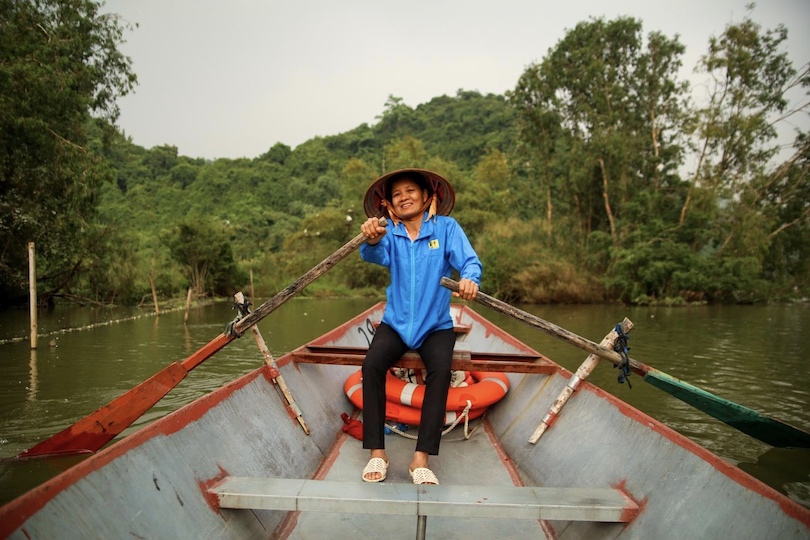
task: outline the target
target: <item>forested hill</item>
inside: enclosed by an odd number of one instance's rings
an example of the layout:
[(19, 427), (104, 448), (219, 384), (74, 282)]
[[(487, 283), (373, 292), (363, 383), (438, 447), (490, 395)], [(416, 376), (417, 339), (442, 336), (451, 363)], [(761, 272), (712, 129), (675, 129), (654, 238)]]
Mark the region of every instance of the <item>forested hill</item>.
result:
[[(442, 96), (412, 109), (392, 96), (374, 126), (364, 124), (344, 134), (311, 139), (294, 149), (278, 143), (254, 159), (222, 159), (208, 161), (180, 156), (173, 145), (144, 149), (117, 135), (111, 144), (97, 146), (116, 178), (102, 187), (99, 208), (101, 222), (108, 226), (108, 237), (123, 235), (112, 242), (117, 246), (138, 246), (116, 256), (123, 265), (109, 274), (116, 280), (131, 272), (132, 293), (143, 294), (143, 277), (151, 270), (163, 294), (178, 293), (191, 279), (202, 290), (225, 294), (243, 285), (251, 269), (260, 294), (270, 294), (295, 279), (358, 233), (362, 218), (362, 197), (369, 184), (383, 171), (412, 165), (443, 171), (458, 190), (470, 181), (482, 157), (502, 162), (515, 146), (516, 116), (504, 97), (460, 90), (455, 97)], [(383, 285), (383, 274), (348, 261), (312, 288), (344, 293), (351, 289)], [(456, 215), (462, 215), (464, 195), (459, 195)], [(182, 271), (193, 268), (193, 274)]]
[[(114, 127), (118, 112), (115, 100), (137, 86), (129, 60), (117, 50), (123, 32), (117, 19), (101, 15), (95, 2), (60, 3), (44, 0), (11, 3), (0, 34), (0, 147), (0, 304), (24, 303), (27, 289), (27, 242), (36, 242), (39, 289), (43, 300), (66, 299), (104, 303), (137, 303), (150, 294), (150, 279), (161, 298), (182, 297), (189, 286), (202, 295), (226, 295), (248, 286), (252, 275), (257, 296), (268, 296), (286, 286), (358, 233), (365, 189), (380, 173), (411, 165), (435, 170), (450, 179), (458, 196), (453, 216), (464, 226), (484, 264), (483, 290), (511, 302), (759, 302), (810, 297), (810, 138), (805, 130), (792, 129), (793, 143), (779, 146), (777, 134), (783, 125), (808, 112), (809, 64), (796, 68), (784, 52), (787, 30), (763, 28), (748, 16), (713, 39), (694, 70), (705, 77), (699, 100), (679, 75), (684, 49), (676, 37), (664, 36), (631, 17), (580, 22), (537, 63), (529, 65), (505, 97), (464, 90), (411, 107), (392, 95), (376, 120), (345, 133), (312, 139), (294, 148), (278, 143), (256, 158), (207, 160), (180, 155), (172, 145), (141, 148)], [(302, 294), (383, 294), (386, 273), (352, 255)]]

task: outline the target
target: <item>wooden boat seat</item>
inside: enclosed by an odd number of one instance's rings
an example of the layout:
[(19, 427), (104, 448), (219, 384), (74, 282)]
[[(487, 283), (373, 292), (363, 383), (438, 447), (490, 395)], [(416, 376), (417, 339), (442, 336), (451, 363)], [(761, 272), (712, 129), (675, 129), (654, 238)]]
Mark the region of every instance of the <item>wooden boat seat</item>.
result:
[[(471, 330), (472, 325), (468, 324), (454, 323), (454, 332), (457, 334), (468, 334)], [(376, 330), (380, 326), (381, 322), (376, 320), (375, 322), (371, 323), (373, 328)]]
[[(472, 353), (469, 344), (464, 341), (455, 341), (451, 369), (465, 371), (478, 371), (551, 374), (557, 372), (558, 366), (544, 358), (535, 358), (524, 355), (497, 353), (493, 354), (481, 353)], [(304, 351), (293, 351), (290, 355), (296, 363), (306, 363), (361, 366), (368, 348), (357, 348), (323, 345), (308, 345)], [(393, 365), (401, 368), (422, 369), (424, 365), (417, 351), (410, 350), (400, 359)]]
[(398, 483), (373, 483), (274, 478), (227, 477), (208, 489), (208, 493), (218, 504), (220, 508), (406, 515), (418, 516), (422, 520), (425, 516), (466, 517), (606, 522), (625, 523), (635, 518), (639, 511), (638, 505), (624, 492), (610, 488), (505, 487), (501, 486), (418, 485)]

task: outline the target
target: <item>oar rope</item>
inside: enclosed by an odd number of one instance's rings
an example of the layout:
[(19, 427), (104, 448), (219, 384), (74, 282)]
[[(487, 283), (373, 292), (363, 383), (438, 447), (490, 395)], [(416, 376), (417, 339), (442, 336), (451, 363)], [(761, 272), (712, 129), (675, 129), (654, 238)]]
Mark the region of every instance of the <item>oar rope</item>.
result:
[(618, 334), (613, 349), (622, 356), (622, 363), (613, 366), (619, 368), (620, 372), (617, 380), (620, 384), (627, 382), (629, 388), (633, 389), (629, 379), (630, 373), (629, 359), (628, 355), (629, 349), (627, 343), (629, 336), (624, 333), (622, 328), (622, 324), (618, 323), (615, 328), (615, 332)]
[[(456, 418), (452, 423), (441, 432), (441, 437), (452, 431), (463, 419), (464, 421), (464, 439), (454, 439), (454, 441), (466, 440), (470, 438), (475, 431), (480, 427), (481, 423), (480, 421), (472, 430), (469, 430), (470, 412), (472, 408), (472, 404), (470, 400), (466, 400), (467, 404), (464, 409)], [(419, 437), (406, 433), (398, 428), (398, 425), (390, 425), (386, 423), (385, 426), (388, 430), (401, 436), (407, 438), (415, 440)]]

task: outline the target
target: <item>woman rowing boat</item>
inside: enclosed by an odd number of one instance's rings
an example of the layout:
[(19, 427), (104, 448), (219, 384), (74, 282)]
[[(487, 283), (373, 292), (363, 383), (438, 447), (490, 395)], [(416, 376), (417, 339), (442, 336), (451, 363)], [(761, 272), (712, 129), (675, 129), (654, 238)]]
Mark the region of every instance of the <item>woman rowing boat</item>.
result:
[[(415, 484), (439, 484), (438, 479), (428, 466), (428, 456), (438, 454), (451, 375), (451, 363), (455, 338), (449, 307), (451, 292), (440, 285), (440, 277), (449, 277), (454, 269), (460, 274), (458, 295), (467, 300), (474, 299), (478, 291), (482, 270), (482, 264), (461, 227), (449, 214), (454, 205), (454, 191), (447, 180), (434, 172), (421, 169), (404, 169), (388, 173), (375, 181), (366, 193), (364, 206), (368, 219), (360, 227), (367, 240), (359, 249), (363, 260), (389, 268), (390, 281), (387, 291), (387, 302), (382, 321), (374, 335), (362, 368), (364, 413), (363, 432), (363, 447), (370, 450), (370, 459), (362, 474), (365, 482), (380, 482), (386, 478), (389, 462), (385, 449), (384, 430), (386, 396), (385, 381), (389, 368), (409, 349), (419, 352), (427, 371), (425, 395), (415, 452), (408, 469)], [(389, 230), (379, 225), (379, 217), (386, 217), (393, 223)]]

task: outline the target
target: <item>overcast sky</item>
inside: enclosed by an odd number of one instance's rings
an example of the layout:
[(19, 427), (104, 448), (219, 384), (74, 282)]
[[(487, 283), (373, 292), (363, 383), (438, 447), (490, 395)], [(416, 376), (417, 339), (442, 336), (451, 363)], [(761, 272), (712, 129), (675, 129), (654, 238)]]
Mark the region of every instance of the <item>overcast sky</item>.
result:
[[(739, 22), (746, 14), (746, 0), (436, 0), (432, 1), (224, 0), (107, 0), (104, 10), (120, 14), (123, 20), (139, 27), (125, 33), (123, 52), (131, 58), (140, 83), (133, 93), (120, 100), (120, 125), (134, 143), (147, 148), (164, 144), (177, 145), (180, 155), (209, 158), (256, 157), (278, 142), (294, 147), (313, 137), (339, 134), (365, 123), (374, 124), (389, 95), (400, 97), (411, 108), (442, 95), (454, 96), (459, 89), (501, 94), (513, 88), (527, 66), (541, 60), (577, 23), (596, 17), (632, 16), (642, 21), (644, 34), (657, 30), (672, 38), (677, 34), (686, 47), (683, 76), (688, 76), (700, 56), (706, 52), (709, 36), (720, 34), (729, 22)], [(810, 61), (810, 0), (760, 0), (752, 18), (768, 30), (783, 22), (789, 30), (788, 53), (796, 69)]]

